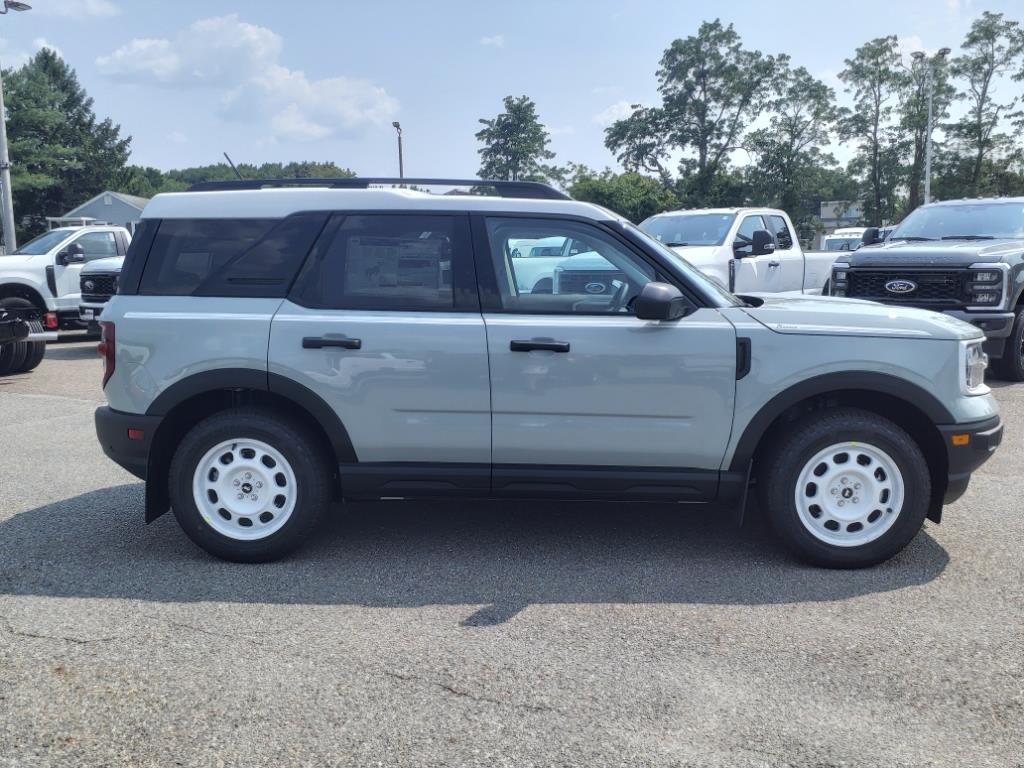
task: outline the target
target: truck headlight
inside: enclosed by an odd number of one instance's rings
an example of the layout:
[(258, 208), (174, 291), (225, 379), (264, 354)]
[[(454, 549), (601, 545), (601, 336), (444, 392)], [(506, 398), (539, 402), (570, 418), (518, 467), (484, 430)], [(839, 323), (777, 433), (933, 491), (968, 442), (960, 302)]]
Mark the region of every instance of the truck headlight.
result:
[(997, 270), (979, 270), (971, 272), (971, 281), (977, 283), (993, 283), (1001, 280), (1002, 273)]
[(971, 304), (981, 306), (994, 306), (1000, 303), (1002, 296), (1001, 291), (981, 291), (974, 289), (971, 294)]
[(961, 391), (967, 395), (978, 395), (987, 394), (990, 390), (985, 384), (984, 374), (988, 364), (988, 356), (983, 352), (983, 340), (961, 341), (960, 349)]
[(831, 284), (831, 295), (836, 296), (846, 296), (848, 288), (848, 275), (845, 264), (840, 266), (834, 266), (832, 273)]

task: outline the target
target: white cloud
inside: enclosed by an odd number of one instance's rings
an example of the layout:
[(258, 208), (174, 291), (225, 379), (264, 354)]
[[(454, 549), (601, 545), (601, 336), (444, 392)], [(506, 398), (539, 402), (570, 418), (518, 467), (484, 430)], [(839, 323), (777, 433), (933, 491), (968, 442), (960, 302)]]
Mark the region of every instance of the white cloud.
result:
[(633, 112), (633, 103), (627, 100), (621, 100), (609, 106), (592, 117), (593, 122), (605, 126), (610, 125), (616, 121), (630, 116)]
[(318, 140), (340, 133), (350, 133), (368, 125), (389, 123), (398, 112), (398, 102), (379, 87), (368, 81), (340, 76), (312, 80), (302, 70), (292, 70), (278, 63), (283, 46), (280, 36), (269, 29), (241, 21), (236, 14), (197, 21), (171, 39), (134, 39), (112, 53), (97, 59), (98, 71), (112, 79), (173, 87), (209, 87), (221, 90), (223, 114), (229, 119), (267, 121), (271, 138), (295, 140)]
[(913, 52), (922, 51), (929, 55), (933, 54), (937, 49), (932, 49), (926, 48), (920, 36), (918, 35), (898, 36), (898, 44), (901, 55), (908, 59)]
[(481, 37), (479, 41), (480, 45), (500, 48), (504, 46), (504, 36), (498, 33), (497, 35)]
[(43, 15), (74, 18), (80, 18), (85, 16), (98, 17), (106, 17), (117, 16), (120, 12), (120, 8), (114, 3), (109, 0), (43, 0), (33, 5), (33, 12)]
[(4, 67), (19, 68), (28, 63), (34, 54), (43, 48), (47, 48), (63, 58), (62, 51), (42, 37), (33, 40), (29, 49), (20, 48), (14, 48), (8, 40), (0, 37), (0, 62)]
[(574, 134), (575, 130), (574, 126), (570, 125), (564, 126), (544, 126), (551, 137), (571, 135)]

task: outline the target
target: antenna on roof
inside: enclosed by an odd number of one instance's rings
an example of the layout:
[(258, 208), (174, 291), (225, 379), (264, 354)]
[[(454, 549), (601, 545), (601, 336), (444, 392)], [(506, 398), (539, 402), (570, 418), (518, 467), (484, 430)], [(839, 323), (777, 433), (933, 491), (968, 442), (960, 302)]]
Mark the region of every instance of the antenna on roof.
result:
[(238, 180), (243, 180), (243, 177), (240, 173), (228, 154), (224, 151), (224, 157), (226, 158), (228, 163), (235, 174)]

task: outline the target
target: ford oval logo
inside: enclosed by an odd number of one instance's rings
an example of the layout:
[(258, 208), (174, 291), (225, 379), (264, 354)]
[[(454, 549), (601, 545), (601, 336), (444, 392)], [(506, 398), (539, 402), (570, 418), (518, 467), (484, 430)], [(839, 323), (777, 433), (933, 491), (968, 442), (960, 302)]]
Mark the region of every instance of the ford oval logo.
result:
[(83, 287), (87, 290), (92, 290), (95, 288), (95, 284), (93, 281), (89, 280), (84, 282), (84, 286)]
[(900, 295), (910, 293), (917, 289), (917, 284), (913, 281), (902, 279), (887, 281), (884, 287), (887, 292)]
[(605, 284), (598, 282), (592, 282), (585, 285), (585, 291), (589, 294), (600, 294), (605, 292), (606, 288)]

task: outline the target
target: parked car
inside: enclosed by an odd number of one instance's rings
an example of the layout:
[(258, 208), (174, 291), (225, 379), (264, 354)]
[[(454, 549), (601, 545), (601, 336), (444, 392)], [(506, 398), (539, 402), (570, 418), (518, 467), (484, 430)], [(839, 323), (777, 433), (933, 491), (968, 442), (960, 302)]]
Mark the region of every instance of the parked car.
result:
[(80, 294), (79, 317), (89, 330), (99, 334), (98, 321), (103, 310), (110, 298), (116, 293), (120, 273), (124, 260), (122, 256), (94, 260), (86, 264), (80, 273)]
[[(925, 311), (819, 297), (738, 298), (630, 222), (540, 184), (488, 181), (503, 197), (433, 195), (406, 189), (367, 188), (399, 180), (365, 179), (213, 182), (154, 198), (146, 208), (121, 273), (119, 289), (102, 313), (103, 388), (109, 404), (96, 411), (97, 436), (107, 456), (146, 481), (146, 521), (172, 510), (183, 529), (198, 545), (226, 560), (266, 561), (297, 548), (337, 498), (453, 496), (682, 502), (741, 511), (752, 479), (777, 533), (800, 556), (825, 566), (856, 567), (880, 562), (905, 547), (928, 517), (935, 521), (1001, 441), (998, 407), (984, 382), (983, 334), (974, 326)], [(552, 294), (522, 290), (517, 276), (526, 243), (562, 249), (609, 274), (611, 292), (580, 284)]]
[(1014, 381), (1024, 381), (1024, 197), (947, 201), (920, 207), (907, 217), (881, 244), (876, 230), (868, 229), (863, 236), (865, 247), (838, 260), (833, 267), (832, 294), (939, 311), (974, 325), (986, 334), (985, 353), (994, 360), (994, 371), (1003, 378)]
[(11, 254), (0, 257), (0, 306), (8, 306), (7, 299), (18, 298), (42, 312), (45, 328), (51, 331), (81, 328), (80, 313), (80, 274), (85, 264), (97, 259), (124, 255), (132, 237), (126, 228), (106, 225), (89, 225), (51, 229), (30, 241)]
[(788, 214), (780, 210), (756, 208), (729, 208), (674, 211), (655, 215), (642, 222), (639, 228), (673, 250), (724, 287), (739, 293), (772, 293), (791, 292), (811, 294), (823, 294), (836, 253), (803, 253)]
[(823, 251), (854, 251), (861, 247), (863, 243), (863, 234), (866, 228), (864, 227), (854, 227), (850, 228), (841, 228), (834, 231), (823, 236), (821, 246)]

